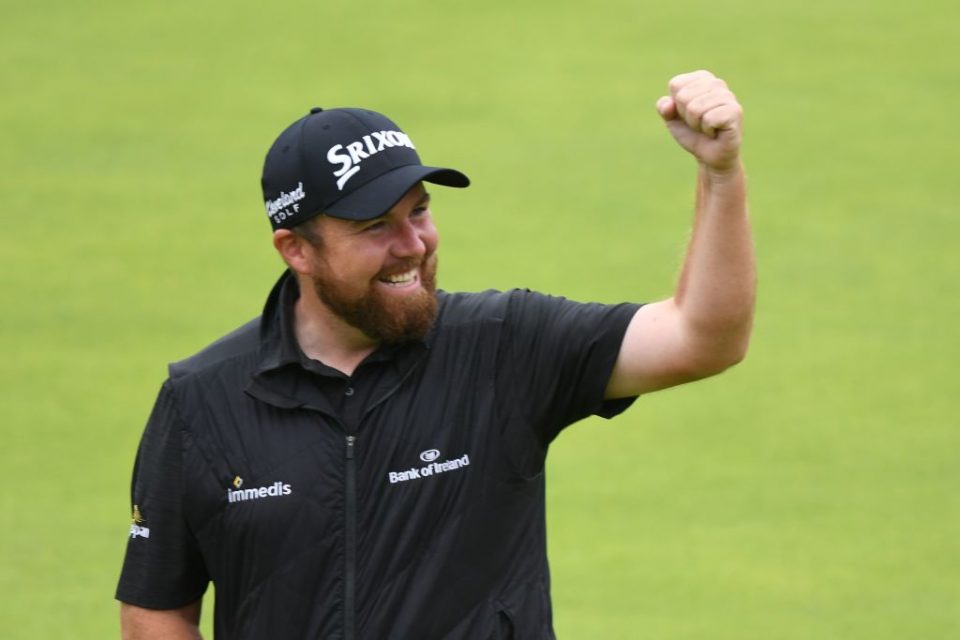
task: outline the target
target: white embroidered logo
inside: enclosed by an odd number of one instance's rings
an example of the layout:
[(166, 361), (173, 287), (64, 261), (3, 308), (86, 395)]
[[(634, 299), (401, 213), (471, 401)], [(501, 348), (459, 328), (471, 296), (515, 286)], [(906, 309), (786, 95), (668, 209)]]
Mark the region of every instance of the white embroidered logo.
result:
[[(292, 216), (299, 211), (299, 202), (303, 200), (306, 196), (302, 182), (299, 182), (297, 188), (287, 192), (281, 192), (276, 199), (265, 201), (266, 213), (278, 223)], [(287, 208), (292, 207), (293, 213)]]
[[(227, 493), (228, 503), (233, 503), (272, 497), (278, 497), (292, 494), (292, 486), (289, 484), (278, 481), (267, 487), (268, 486), (253, 488), (232, 490), (228, 488)], [(233, 484), (238, 487), (242, 484), (242, 480), (238, 475)]]
[(435, 449), (431, 449), (422, 452), (419, 457), (422, 461), (427, 462), (431, 462), (437, 459), (440, 454), (439, 450)]
[(137, 537), (149, 538), (150, 532), (150, 528), (141, 525), (145, 522), (138, 505), (133, 505), (132, 520), (130, 531), (130, 538), (133, 539)]
[(348, 180), (360, 170), (360, 165), (364, 159), (376, 154), (388, 147), (405, 146), (415, 150), (414, 145), (407, 135), (399, 131), (379, 131), (363, 136), (361, 140), (355, 141), (346, 145), (338, 144), (328, 149), (327, 158), (331, 164), (341, 166), (332, 173), (337, 179), (337, 187), (341, 192)]
[(412, 467), (408, 470), (388, 472), (388, 479), (391, 484), (420, 479), (461, 469), (470, 465), (469, 455), (465, 453), (462, 457), (439, 462), (435, 461), (441, 456), (439, 449), (430, 449), (422, 452), (419, 457), (423, 461), (428, 463), (421, 467)]
[(150, 535), (150, 529), (146, 527), (140, 526), (136, 524), (131, 524), (130, 533), (130, 538), (133, 539), (139, 537), (147, 539)]

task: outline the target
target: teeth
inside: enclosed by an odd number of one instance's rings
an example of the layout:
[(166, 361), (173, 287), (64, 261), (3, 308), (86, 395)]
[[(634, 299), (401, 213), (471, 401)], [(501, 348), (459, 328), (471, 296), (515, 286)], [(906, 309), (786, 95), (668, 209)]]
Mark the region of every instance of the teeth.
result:
[(382, 280), (392, 284), (406, 284), (412, 282), (416, 277), (418, 270), (414, 269), (404, 273), (387, 276)]

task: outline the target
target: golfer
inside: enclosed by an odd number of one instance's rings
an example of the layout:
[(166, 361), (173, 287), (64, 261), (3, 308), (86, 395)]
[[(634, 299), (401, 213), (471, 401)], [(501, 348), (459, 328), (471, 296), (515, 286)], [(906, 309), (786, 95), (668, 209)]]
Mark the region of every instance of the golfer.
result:
[(469, 186), (463, 172), (423, 164), (413, 139), (385, 115), (362, 109), (315, 109), (282, 131), (266, 155), (262, 178), (265, 213), (273, 230), (273, 245), (287, 268), (269, 294), (262, 315), (169, 369), (137, 451), (132, 486), (132, 522), (118, 590), (124, 639), (198, 638), (202, 598), (211, 581), (215, 586), (214, 635), (226, 639), (469, 640), (554, 638), (544, 512), (544, 466), (549, 445), (566, 426), (592, 414), (610, 418), (626, 409), (637, 396), (718, 373), (742, 360), (747, 350), (754, 306), (755, 276), (741, 160), (741, 107), (724, 82), (705, 70), (676, 76), (655, 107), (673, 136), (698, 162), (697, 203), (692, 235), (674, 297), (647, 305), (579, 303), (526, 290), (450, 293), (436, 289), (439, 234), (432, 215), (430, 188)]

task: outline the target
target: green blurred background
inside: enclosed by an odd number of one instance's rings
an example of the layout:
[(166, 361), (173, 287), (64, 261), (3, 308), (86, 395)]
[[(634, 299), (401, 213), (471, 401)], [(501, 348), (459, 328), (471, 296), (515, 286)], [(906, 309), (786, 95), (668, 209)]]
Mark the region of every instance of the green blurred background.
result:
[(258, 191), (262, 157), (276, 133), (312, 106), (366, 106), (388, 113), (410, 132), (427, 161), (463, 168), (475, 181), (467, 191), (435, 189), (434, 213), (442, 232), (441, 286), (455, 291), (522, 286), (583, 300), (648, 300), (669, 296), (688, 234), (695, 166), (667, 135), (652, 106), (671, 75), (706, 67), (728, 80), (746, 107), (746, 147), (761, 284), (755, 339), (748, 361), (721, 377), (644, 398), (616, 422), (591, 420), (572, 428), (555, 443), (549, 466), (549, 529), (557, 633), (561, 638), (752, 639), (946, 639), (960, 637), (960, 440), (958, 402), (958, 139), (960, 6), (956, 2), (693, 0), (683, 3), (535, 1), (344, 3), (296, 2), (12, 2), (4, 0), (0, 30), (0, 257), (0, 417), (3, 441), (0, 450), (0, 638), (107, 638), (119, 634), (114, 590), (129, 524), (128, 486), (134, 451), (168, 361), (183, 358), (256, 313), (279, 270)]

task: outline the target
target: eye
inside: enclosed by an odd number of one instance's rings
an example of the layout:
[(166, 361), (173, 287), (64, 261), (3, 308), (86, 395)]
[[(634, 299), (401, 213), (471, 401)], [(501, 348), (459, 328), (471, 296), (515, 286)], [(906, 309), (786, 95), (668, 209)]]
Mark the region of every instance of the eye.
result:
[(387, 225), (383, 220), (379, 220), (373, 222), (370, 224), (363, 227), (362, 230), (364, 232), (372, 232), (383, 228)]

